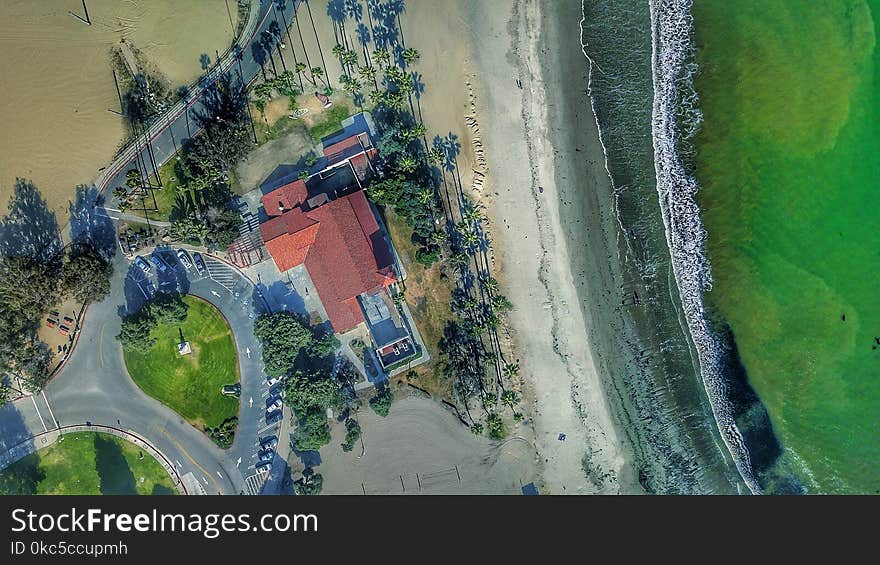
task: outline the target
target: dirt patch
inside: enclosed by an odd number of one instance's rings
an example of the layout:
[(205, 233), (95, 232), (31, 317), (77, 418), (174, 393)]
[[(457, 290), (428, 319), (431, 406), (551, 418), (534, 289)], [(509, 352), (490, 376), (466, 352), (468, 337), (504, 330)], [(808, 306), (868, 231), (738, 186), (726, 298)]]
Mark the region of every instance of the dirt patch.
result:
[[(49, 350), (54, 354), (50, 363), (50, 367), (55, 367), (72, 346), (77, 317), (83, 305), (68, 299), (44, 315), (37, 335), (47, 346)], [(69, 329), (68, 334), (64, 335), (61, 330), (62, 325)], [(49, 326), (49, 319), (54, 320), (54, 327)], [(73, 323), (64, 319), (73, 320)]]
[(536, 476), (536, 457), (534, 447), (521, 437), (499, 442), (475, 436), (461, 424), (454, 414), (438, 402), (422, 398), (417, 393), (394, 402), (387, 418), (379, 417), (368, 409), (360, 411), (357, 417), (362, 427), (363, 448), (359, 441), (352, 452), (344, 453), (340, 446), (345, 434), (344, 425), (335, 425), (332, 431), (332, 442), (321, 451), (323, 461), (318, 470), (324, 477), (324, 494), (520, 494), (522, 485), (534, 481)]

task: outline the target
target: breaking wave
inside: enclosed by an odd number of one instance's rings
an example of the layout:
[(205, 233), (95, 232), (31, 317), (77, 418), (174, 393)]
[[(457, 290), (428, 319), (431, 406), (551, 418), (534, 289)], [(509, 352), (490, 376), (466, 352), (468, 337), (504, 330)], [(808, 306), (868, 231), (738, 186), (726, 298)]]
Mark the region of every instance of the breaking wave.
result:
[(703, 293), (711, 289), (712, 282), (710, 265), (705, 253), (706, 232), (702, 224), (696, 196), (699, 185), (686, 168), (682, 156), (682, 147), (699, 125), (700, 115), (697, 96), (692, 85), (692, 78), (697, 69), (693, 59), (691, 0), (650, 0), (652, 43), (652, 69), (654, 93), (652, 117), (652, 134), (654, 149), (657, 190), (673, 269), (690, 334), (697, 351), (702, 379), (718, 429), (745, 483), (754, 494), (762, 491), (754, 474), (745, 440), (735, 422), (733, 407), (724, 375), (725, 353), (720, 339), (713, 331), (706, 315)]

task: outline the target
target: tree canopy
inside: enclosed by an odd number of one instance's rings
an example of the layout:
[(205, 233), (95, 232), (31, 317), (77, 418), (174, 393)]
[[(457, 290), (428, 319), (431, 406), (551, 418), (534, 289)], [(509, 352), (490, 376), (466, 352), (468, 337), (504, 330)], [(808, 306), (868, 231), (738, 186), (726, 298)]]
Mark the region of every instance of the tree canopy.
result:
[(255, 321), (254, 327), (255, 335), (262, 343), (263, 351), (263, 357), (267, 374), (274, 376), (284, 376), (291, 370), (301, 350), (310, 347), (314, 338), (311, 330), (299, 316), (289, 312), (278, 313), (261, 315)]
[(63, 294), (83, 304), (100, 301), (110, 293), (110, 278), (113, 271), (112, 264), (102, 257), (90, 243), (73, 245), (61, 268), (60, 277), (60, 287)]

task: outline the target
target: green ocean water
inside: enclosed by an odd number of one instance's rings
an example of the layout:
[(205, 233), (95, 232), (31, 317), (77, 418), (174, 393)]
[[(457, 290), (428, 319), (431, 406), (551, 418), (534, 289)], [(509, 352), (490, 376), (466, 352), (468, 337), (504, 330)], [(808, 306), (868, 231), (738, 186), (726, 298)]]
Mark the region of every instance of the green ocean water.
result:
[(730, 324), (748, 379), (769, 411), (774, 430), (785, 450), (781, 465), (795, 471), (810, 492), (880, 493), (880, 344), (880, 209), (880, 53), (878, 49), (880, 0), (697, 0), (693, 8), (696, 41), (701, 72), (696, 80), (704, 122), (695, 142), (695, 166), (715, 285), (706, 298), (714, 315)]

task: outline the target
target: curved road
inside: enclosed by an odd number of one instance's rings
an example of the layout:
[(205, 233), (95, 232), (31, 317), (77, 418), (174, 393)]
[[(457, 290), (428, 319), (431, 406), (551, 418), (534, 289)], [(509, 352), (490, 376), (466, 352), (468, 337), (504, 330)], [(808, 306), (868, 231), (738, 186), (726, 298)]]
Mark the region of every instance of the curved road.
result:
[[(90, 423), (118, 427), (143, 437), (175, 464), (180, 475), (191, 474), (207, 494), (236, 494), (245, 491), (245, 477), (252, 474), (258, 436), (273, 434), (264, 423), (266, 390), (259, 345), (253, 334), (253, 317), (262, 307), (262, 301), (251, 282), (233, 268), (206, 256), (212, 276), (202, 277), (187, 272), (170, 254), (175, 267), (171, 279), (148, 284), (141, 273), (122, 257), (115, 257), (111, 294), (104, 300), (89, 307), (76, 347), (66, 365), (46, 388), (45, 394), (27, 398), (0, 408), (0, 454), (5, 456), (0, 462), (4, 467), (14, 455), (11, 448), (52, 427)], [(195, 429), (173, 411), (145, 394), (132, 382), (125, 369), (120, 346), (115, 339), (121, 324), (120, 314), (137, 309), (147, 293), (173, 283), (181, 292), (199, 296), (216, 306), (227, 317), (237, 346), (242, 387), (238, 430), (232, 448), (222, 451), (203, 433)], [(195, 114), (206, 88), (219, 73), (232, 72), (248, 84), (262, 71), (249, 46), (275, 20), (282, 29), (291, 22), (297, 1), (252, 0), (252, 17), (239, 41), (241, 57), (229, 56), (183, 101), (170, 108), (148, 131), (151, 142), (149, 149), (142, 144), (130, 147), (95, 181), (98, 191), (124, 184), (124, 173), (138, 161), (160, 166), (175, 154), (181, 142), (195, 133)]]
[[(178, 471), (182, 476), (191, 471), (209, 493), (237, 493), (244, 490), (243, 478), (248, 472), (265, 408), (263, 397), (265, 387), (259, 345), (253, 334), (254, 286), (234, 269), (208, 257), (210, 271), (217, 278), (199, 277), (191, 268), (189, 273), (173, 258), (173, 252), (162, 253), (177, 272), (147, 283), (141, 271), (121, 258), (117, 260), (111, 295), (100, 303), (90, 306), (77, 346), (66, 367), (46, 388), (46, 394), (55, 418), (60, 425), (87, 423), (118, 426), (147, 438), (155, 447), (178, 465)], [(178, 290), (201, 298), (213, 304), (223, 313), (230, 325), (238, 351), (242, 388), (238, 432), (230, 450), (221, 450), (203, 433), (195, 429), (172, 410), (142, 392), (128, 376), (119, 343), (115, 338), (121, 327), (120, 309), (131, 311), (138, 309), (144, 300), (143, 291), (149, 294), (156, 285), (168, 291), (171, 284)], [(238, 456), (243, 459), (236, 467)], [(247, 401), (254, 398), (252, 407)]]

